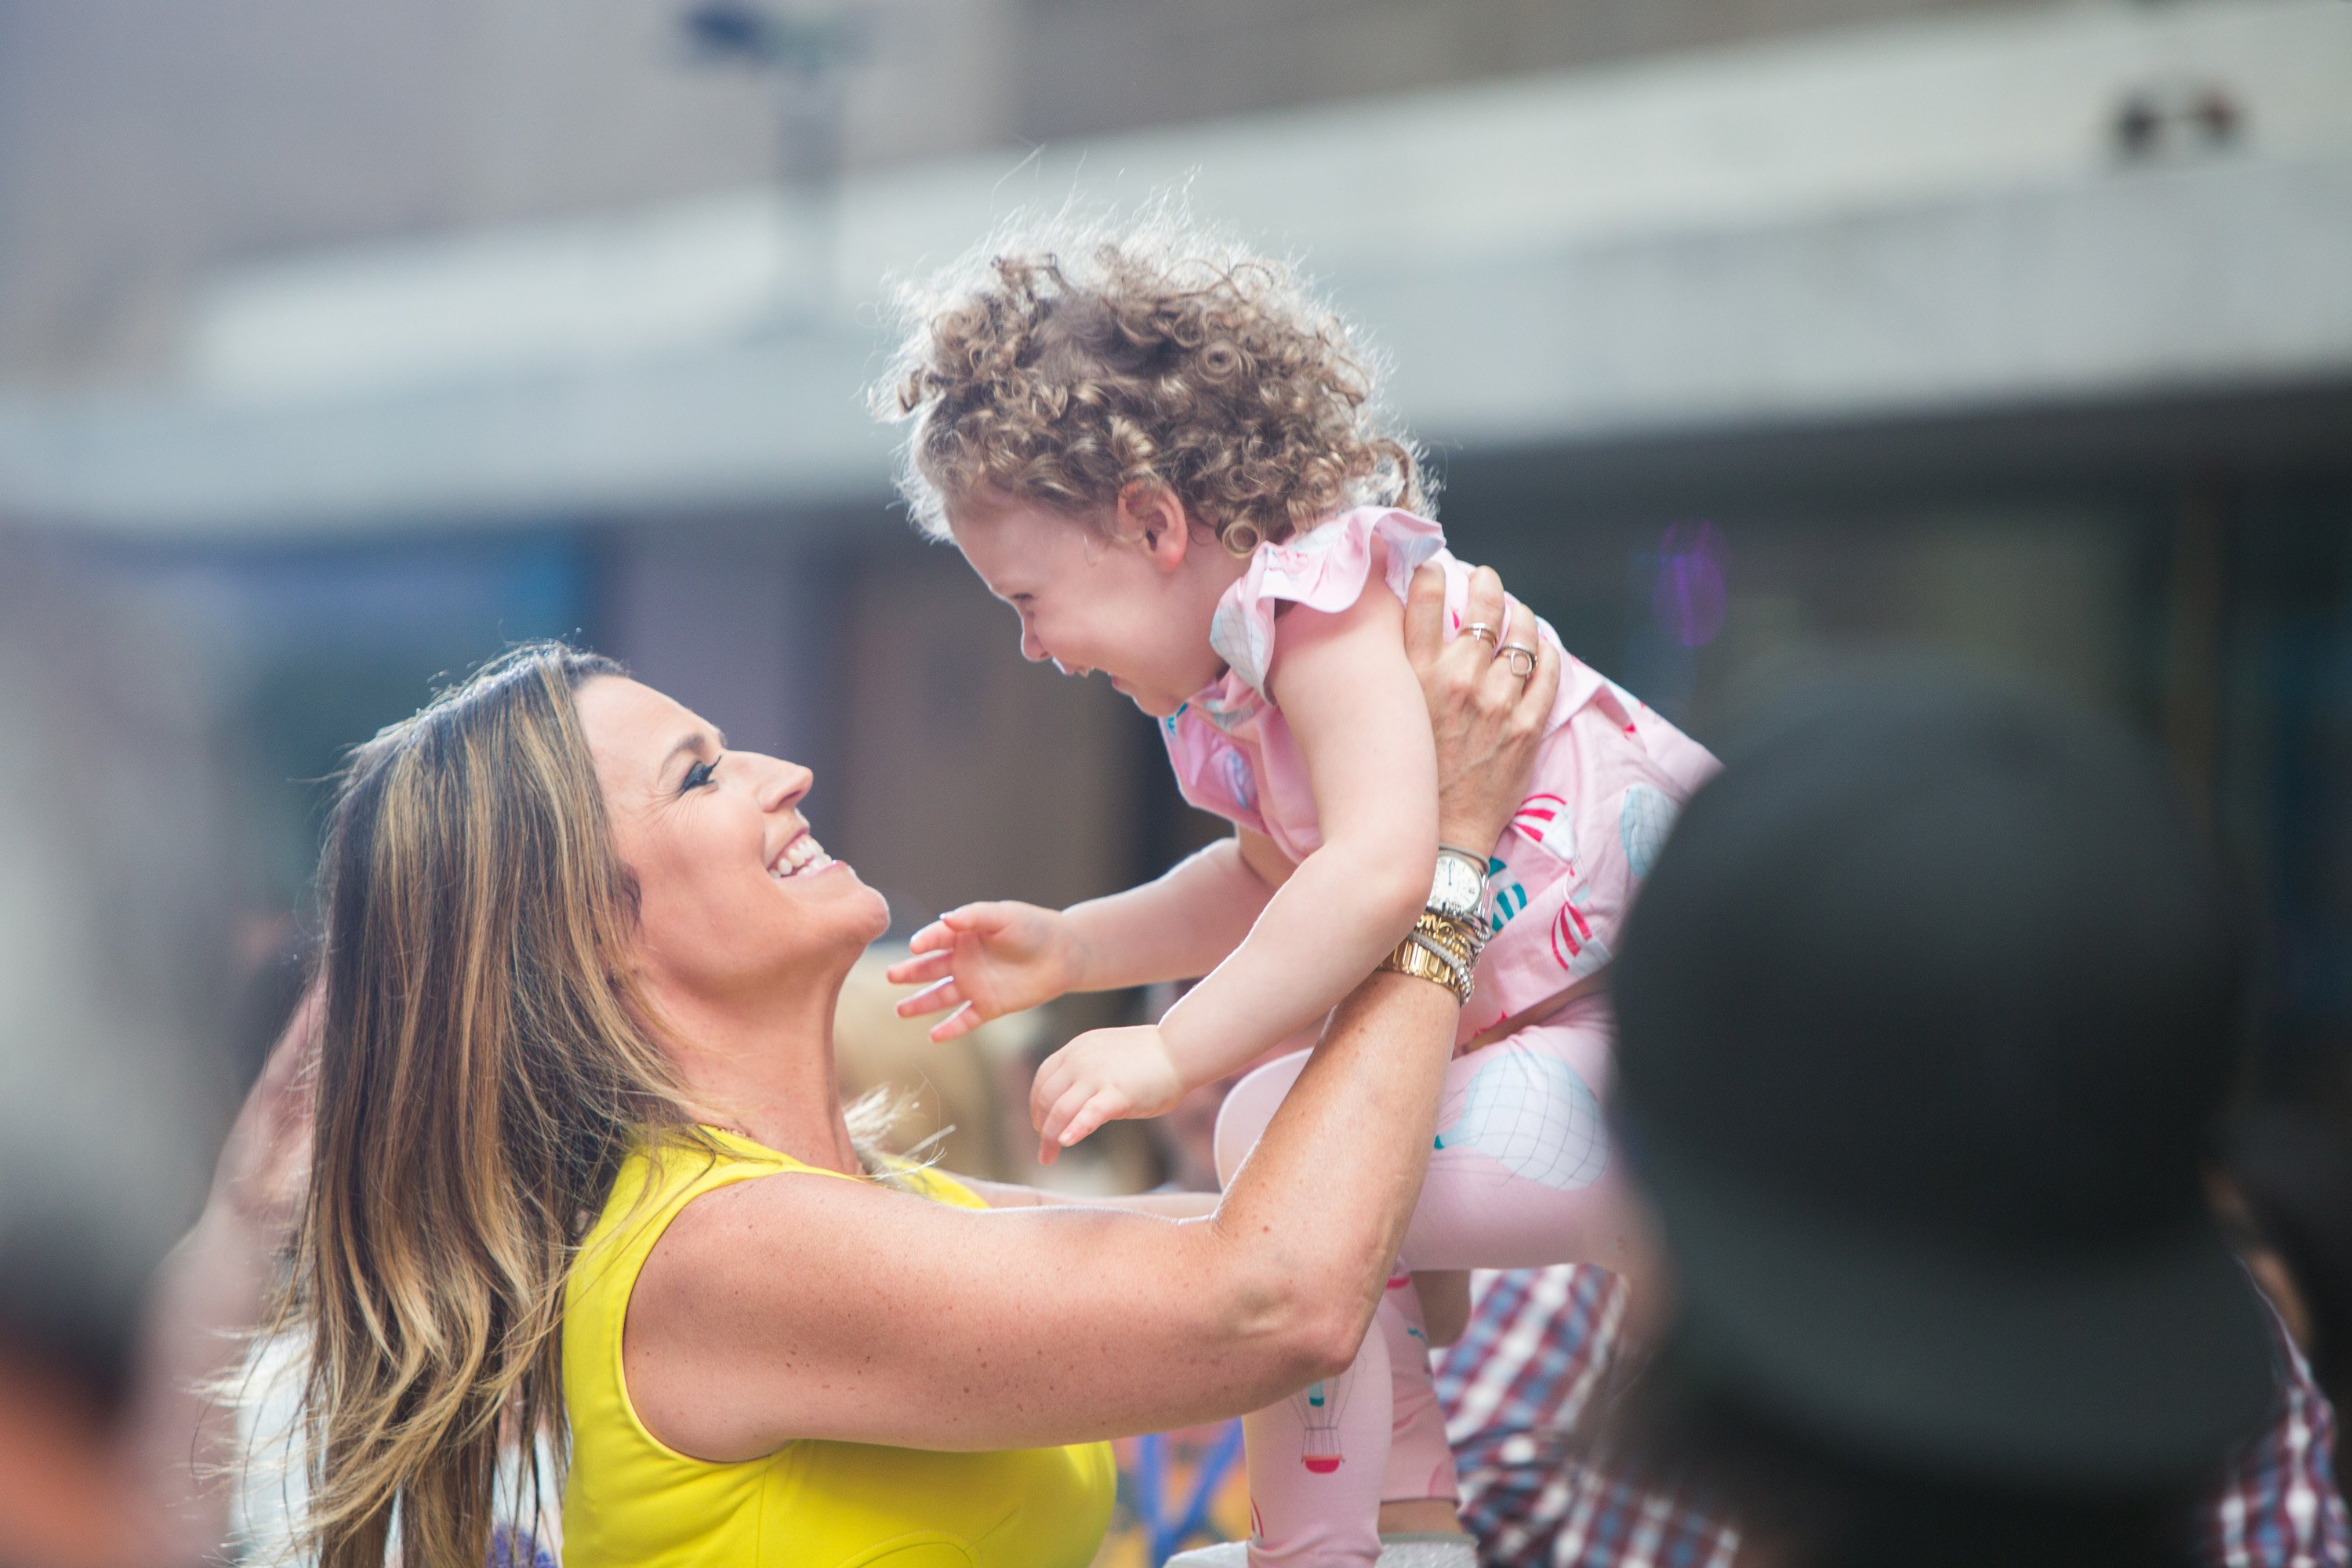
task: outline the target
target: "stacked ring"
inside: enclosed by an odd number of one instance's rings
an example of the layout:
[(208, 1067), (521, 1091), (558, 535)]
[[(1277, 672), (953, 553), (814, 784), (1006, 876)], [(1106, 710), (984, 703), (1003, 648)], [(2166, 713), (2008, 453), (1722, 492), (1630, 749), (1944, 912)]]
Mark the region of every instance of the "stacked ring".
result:
[(1472, 623), (1461, 628), (1463, 636), (1483, 640), (1491, 650), (1495, 648), (1498, 635), (1496, 628), (1485, 623)]

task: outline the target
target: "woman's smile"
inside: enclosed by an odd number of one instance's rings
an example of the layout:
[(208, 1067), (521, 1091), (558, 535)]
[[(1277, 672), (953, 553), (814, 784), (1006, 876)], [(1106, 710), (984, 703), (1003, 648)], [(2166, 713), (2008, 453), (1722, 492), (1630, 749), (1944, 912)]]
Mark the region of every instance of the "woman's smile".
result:
[(837, 864), (803, 826), (769, 862), (769, 874), (780, 882), (800, 876), (818, 874)]

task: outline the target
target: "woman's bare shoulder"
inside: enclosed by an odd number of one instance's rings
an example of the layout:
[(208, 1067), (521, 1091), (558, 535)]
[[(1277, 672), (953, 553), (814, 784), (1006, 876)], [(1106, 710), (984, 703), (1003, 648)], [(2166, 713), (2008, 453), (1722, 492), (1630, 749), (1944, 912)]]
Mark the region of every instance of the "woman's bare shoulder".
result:
[(895, 1240), (929, 1228), (956, 1211), (876, 1183), (814, 1171), (782, 1171), (729, 1184), (692, 1199), (670, 1222), (647, 1256), (632, 1300), (632, 1328), (636, 1327), (649, 1307), (657, 1314), (671, 1299), (692, 1310), (707, 1309), (714, 1297), (740, 1298), (744, 1279), (758, 1279), (762, 1294), (786, 1290), (821, 1268), (838, 1285)]

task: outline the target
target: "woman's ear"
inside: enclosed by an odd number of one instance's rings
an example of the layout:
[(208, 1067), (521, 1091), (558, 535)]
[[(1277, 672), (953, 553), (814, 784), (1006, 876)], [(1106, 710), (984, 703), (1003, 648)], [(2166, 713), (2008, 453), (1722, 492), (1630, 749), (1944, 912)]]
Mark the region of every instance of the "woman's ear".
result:
[(1122, 536), (1137, 540), (1162, 573), (1173, 572), (1181, 565), (1191, 543), (1191, 521), (1181, 500), (1165, 486), (1139, 480), (1122, 489), (1116, 502), (1119, 531)]

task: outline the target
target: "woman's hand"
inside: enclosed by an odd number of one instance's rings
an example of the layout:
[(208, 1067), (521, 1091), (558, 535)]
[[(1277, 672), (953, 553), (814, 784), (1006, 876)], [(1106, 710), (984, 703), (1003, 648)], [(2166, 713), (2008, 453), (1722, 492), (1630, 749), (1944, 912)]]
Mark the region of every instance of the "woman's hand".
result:
[(1083, 968), (1083, 948), (1066, 913), (1017, 901), (971, 903), (950, 911), (915, 933), (909, 943), (910, 957), (886, 971), (891, 984), (924, 984), (926, 988), (897, 1004), (898, 1014), (908, 1018), (954, 1008), (929, 1032), (934, 1041), (952, 1039), (992, 1019), (1046, 1003), (1076, 987)]
[[(1472, 574), (1465, 622), (1499, 627), (1495, 645), (1467, 635), (1445, 637), (1444, 574), (1435, 565), (1424, 565), (1413, 577), (1405, 612), (1405, 650), (1423, 687), (1437, 745), (1440, 843), (1482, 854), (1499, 839), (1531, 784), (1536, 758), (1561, 675), (1559, 655), (1549, 640), (1537, 636), (1535, 616), (1505, 593), (1499, 575), (1482, 566)], [(1536, 668), (1523, 679), (1496, 650), (1514, 643), (1536, 649)]]

